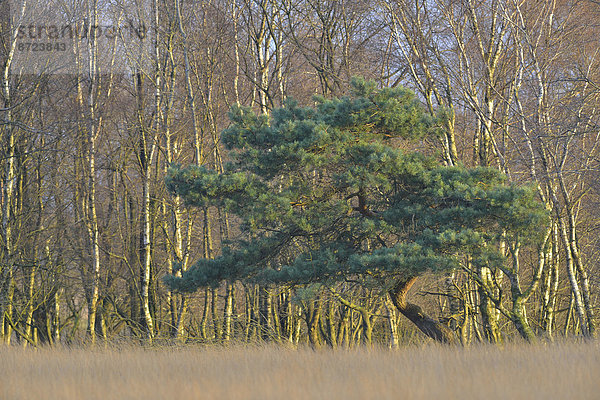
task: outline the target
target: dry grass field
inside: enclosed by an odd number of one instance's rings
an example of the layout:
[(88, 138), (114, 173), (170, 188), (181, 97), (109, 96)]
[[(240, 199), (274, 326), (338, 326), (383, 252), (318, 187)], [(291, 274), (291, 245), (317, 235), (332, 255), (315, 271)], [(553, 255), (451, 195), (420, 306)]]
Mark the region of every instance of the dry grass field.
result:
[(56, 399), (71, 400), (94, 399), (308, 399), (530, 399), (600, 399), (600, 346), (598, 342), (553, 345), (509, 345), (504, 347), (482, 346), (459, 348), (433, 346), (413, 347), (392, 351), (384, 349), (332, 350), (314, 351), (307, 349), (293, 350), (276, 347), (232, 348), (166, 348), (154, 349), (132, 348), (91, 349), (73, 348), (26, 350), (15, 347), (0, 347), (0, 400)]

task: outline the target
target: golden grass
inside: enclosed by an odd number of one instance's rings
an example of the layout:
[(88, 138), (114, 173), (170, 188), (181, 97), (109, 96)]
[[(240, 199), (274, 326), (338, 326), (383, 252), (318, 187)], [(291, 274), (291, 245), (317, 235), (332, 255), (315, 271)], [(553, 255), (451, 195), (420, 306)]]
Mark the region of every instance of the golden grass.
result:
[(26, 350), (15, 347), (0, 347), (0, 400), (28, 399), (58, 399), (71, 400), (96, 399), (368, 399), (600, 399), (600, 346), (598, 342), (552, 345), (511, 345), (501, 348), (490, 346), (463, 348), (431, 346), (405, 348), (397, 351), (382, 349), (361, 349), (346, 351), (314, 351), (307, 349), (294, 350), (276, 347), (232, 348), (168, 348), (154, 349), (132, 348), (93, 349), (73, 348)]

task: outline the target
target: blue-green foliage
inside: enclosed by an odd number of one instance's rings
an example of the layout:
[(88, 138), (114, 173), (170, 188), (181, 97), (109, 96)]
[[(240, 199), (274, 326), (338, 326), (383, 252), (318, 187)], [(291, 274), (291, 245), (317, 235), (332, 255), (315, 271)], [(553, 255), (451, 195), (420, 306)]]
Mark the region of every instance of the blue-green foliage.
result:
[(447, 167), (416, 152), (403, 152), (394, 145), (398, 138), (417, 140), (438, 131), (436, 121), (428, 116), (412, 93), (405, 88), (377, 90), (374, 83), (355, 79), (351, 96), (338, 99), (318, 98), (316, 107), (300, 107), (292, 100), (269, 116), (254, 114), (249, 108), (235, 107), (230, 112), (232, 125), (221, 134), (231, 160), (222, 174), (203, 167), (172, 168), (167, 179), (168, 189), (181, 195), (186, 202), (199, 207), (219, 206), (242, 220), (242, 233), (238, 239), (225, 246), (220, 257), (200, 260), (179, 278), (166, 277), (167, 284), (180, 291), (193, 291), (200, 287), (217, 284), (223, 279), (302, 283), (339, 280), (366, 275), (384, 278), (393, 275), (412, 275), (454, 268), (466, 254), (476, 263), (491, 264), (504, 262), (496, 248), (501, 237), (533, 242), (539, 239), (540, 226), (546, 222), (546, 212), (536, 200), (534, 188), (509, 184), (503, 174), (491, 168)]

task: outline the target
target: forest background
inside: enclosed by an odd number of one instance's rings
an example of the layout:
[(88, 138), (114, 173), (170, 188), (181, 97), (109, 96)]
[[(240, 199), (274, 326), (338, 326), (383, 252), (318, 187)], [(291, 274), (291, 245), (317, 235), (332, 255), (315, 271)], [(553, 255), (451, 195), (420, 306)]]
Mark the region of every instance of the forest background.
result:
[[(431, 1), (259, 0), (151, 1), (132, 4), (95, 1), (74, 4), (74, 13), (19, 1), (1, 3), (0, 205), (0, 338), (28, 345), (104, 340), (168, 340), (216, 343), (273, 341), (348, 348), (367, 340), (393, 347), (420, 340), (416, 329), (396, 312), (386, 293), (347, 282), (331, 287), (250, 284), (234, 281), (186, 295), (163, 285), (163, 276), (177, 275), (201, 259), (219, 256), (223, 241), (238, 234), (238, 222), (219, 207), (190, 207), (164, 186), (168, 166), (193, 164), (220, 171), (229, 158), (219, 135), (230, 124), (227, 112), (238, 102), (266, 115), (292, 97), (301, 105), (314, 105), (314, 96), (337, 97), (349, 94), (351, 78), (360, 75), (382, 87), (410, 87), (431, 115), (445, 114), (439, 137), (396, 145), (434, 156), (446, 165), (494, 167), (519, 184), (533, 184), (550, 217), (542, 246), (507, 256), (505, 268), (476, 268), (465, 261), (459, 269), (421, 279), (411, 294), (426, 311), (454, 331), (461, 342), (500, 342), (518, 335), (510, 316), (515, 302), (520, 302), (536, 337), (594, 336), (599, 292), (599, 185), (600, 3), (593, 1)], [(48, 41), (46, 17), (59, 15), (88, 34), (67, 42), (62, 56), (40, 64), (38, 58), (24, 58), (23, 53)], [(110, 25), (135, 27), (139, 30), (114, 36), (115, 45), (102, 45), (107, 36), (93, 35), (91, 27)], [(52, 64), (71, 57), (67, 72)], [(61, 51), (59, 39), (52, 37), (52, 52)], [(126, 49), (138, 39), (135, 55)]]

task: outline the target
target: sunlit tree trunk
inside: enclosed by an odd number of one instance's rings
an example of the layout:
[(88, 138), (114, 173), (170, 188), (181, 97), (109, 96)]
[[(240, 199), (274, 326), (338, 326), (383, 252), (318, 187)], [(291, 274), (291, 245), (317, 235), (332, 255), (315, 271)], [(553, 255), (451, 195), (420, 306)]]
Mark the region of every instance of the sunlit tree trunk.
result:
[(151, 167), (153, 162), (156, 145), (155, 135), (148, 131), (154, 128), (146, 126), (146, 122), (144, 116), (144, 81), (142, 77), (142, 72), (137, 72), (135, 76), (135, 80), (137, 107), (137, 120), (139, 136), (138, 153), (142, 183), (142, 198), (140, 222), (140, 279), (141, 293), (140, 293), (143, 316), (144, 328), (144, 334), (147, 340), (151, 340), (154, 334), (154, 325), (150, 308), (149, 291), (151, 279), (151, 269), (152, 265), (151, 254), (152, 250), (151, 237), (151, 191), (150, 182)]
[(387, 322), (389, 331), (389, 347), (392, 349), (396, 349), (400, 346), (398, 332), (397, 317), (395, 309), (392, 302), (390, 298), (386, 296), (385, 301), (385, 306), (388, 318)]
[[(99, 90), (99, 78), (97, 68), (97, 36), (91, 34), (92, 27), (96, 25), (98, 20), (98, 5), (96, 0), (88, 0), (86, 4), (86, 13), (91, 23), (87, 27), (87, 34), (91, 39), (87, 41), (87, 60), (85, 81), (86, 87), (82, 87), (84, 83), (80, 72), (78, 76), (78, 95), (80, 102), (82, 122), (82, 127), (86, 134), (86, 142), (84, 148), (87, 181), (81, 200), (82, 204), (81, 208), (88, 236), (89, 271), (82, 271), (87, 301), (87, 334), (93, 344), (96, 338), (96, 316), (99, 293), (100, 253), (100, 247), (99, 243), (100, 237), (97, 213), (97, 200), (96, 196), (97, 182), (96, 157), (97, 149), (97, 139), (101, 124), (101, 119), (96, 115), (97, 97)], [(76, 55), (78, 58), (81, 53), (77, 51)]]
[(308, 307), (304, 311), (304, 317), (307, 325), (308, 337), (309, 345), (313, 348), (320, 348), (322, 345), (319, 330), (319, 323), (321, 318), (322, 302), (319, 295), (319, 298), (309, 301)]
[(0, 339), (6, 343), (10, 343), (12, 332), (11, 326), (6, 319), (11, 318), (12, 310), (12, 301), (14, 286), (13, 273), (14, 233), (12, 227), (14, 217), (13, 213), (17, 180), (16, 127), (14, 123), (13, 106), (13, 97), (11, 80), (12, 76), (12, 65), (17, 44), (18, 33), (17, 29), (28, 5), (25, 0), (21, 4), (16, 4), (18, 12), (8, 16), (8, 26), (5, 26), (8, 41), (5, 45), (7, 50), (2, 71), (2, 87), (3, 101), (1, 113), (5, 122), (0, 131), (0, 143), (2, 147), (4, 175), (1, 183), (2, 197), (0, 203), (2, 211), (0, 227), (1, 231), (2, 247), (0, 255)]

